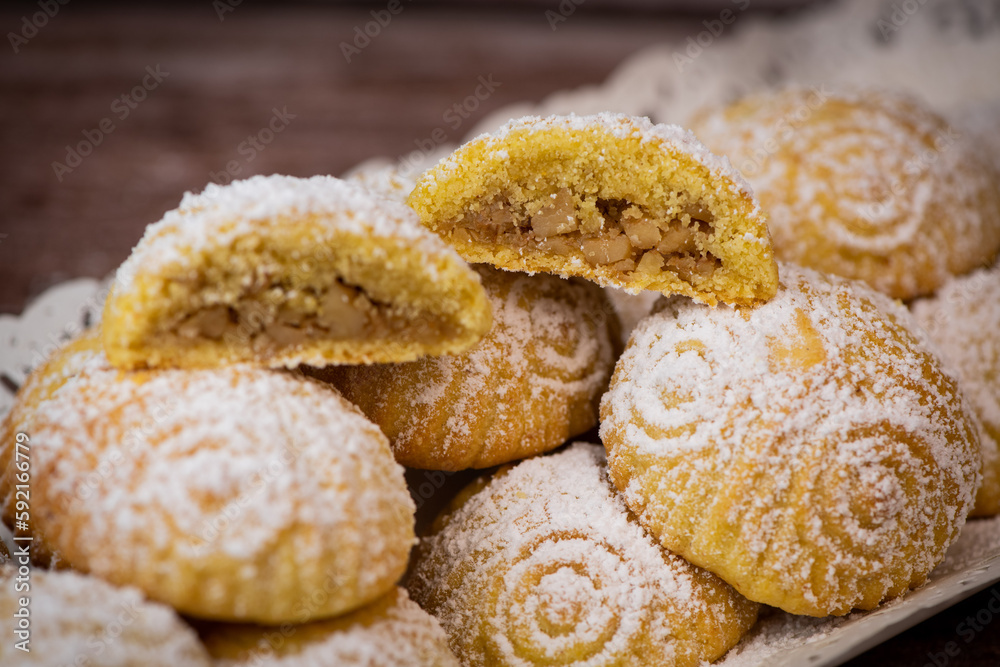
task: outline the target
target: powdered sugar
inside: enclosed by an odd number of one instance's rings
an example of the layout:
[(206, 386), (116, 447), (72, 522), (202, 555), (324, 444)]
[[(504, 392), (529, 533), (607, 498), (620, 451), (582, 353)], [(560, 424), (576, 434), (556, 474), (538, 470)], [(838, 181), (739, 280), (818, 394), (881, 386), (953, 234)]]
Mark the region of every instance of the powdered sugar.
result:
[[(459, 667), (459, 662), (450, 653), (444, 632), (437, 621), (411, 600), (404, 589), (398, 588), (390, 595), (393, 601), (371, 619), (363, 617), (366, 610), (361, 610), (362, 620), (347, 625), (348, 616), (310, 626), (282, 628), (282, 633), (294, 642), (298, 631), (308, 634), (299, 646), (299, 650), (283, 651), (285, 640), (279, 633), (278, 645), (268, 644), (268, 637), (273, 634), (262, 631), (258, 646), (239, 659), (219, 658), (213, 663), (217, 667), (238, 667), (249, 665), (256, 667), (351, 667)], [(330, 626), (329, 631), (323, 632), (324, 626)], [(382, 608), (382, 600), (374, 605)]]
[[(545, 117), (527, 116), (512, 120), (494, 132), (476, 137), (473, 142), (485, 141), (488, 156), (492, 151), (496, 159), (506, 160), (505, 143), (511, 135), (524, 132), (543, 132), (555, 130), (566, 130), (576, 132), (596, 132), (610, 135), (619, 139), (638, 136), (643, 143), (652, 142), (662, 147), (666, 155), (680, 153), (690, 157), (710, 171), (714, 178), (724, 180), (733, 191), (752, 198), (752, 190), (740, 174), (733, 168), (728, 159), (711, 153), (691, 132), (676, 125), (655, 124), (645, 117), (604, 112), (600, 114), (581, 116), (571, 113), (566, 115)], [(460, 164), (453, 159), (445, 159), (439, 164), (446, 169), (458, 169)]]
[[(915, 317), (938, 345), (944, 358), (959, 376), (962, 383), (962, 389), (983, 421), (995, 433), (1000, 433), (1000, 378), (997, 374), (1000, 365), (1000, 267), (981, 269), (948, 283), (932, 298), (913, 302), (912, 309)], [(989, 435), (992, 442), (990, 449), (996, 450), (997, 442)]]
[(616, 663), (646, 646), (650, 654), (643, 657), (651, 664), (672, 658), (675, 653), (708, 657), (710, 651), (694, 644), (724, 641), (721, 637), (692, 637), (682, 629), (690, 623), (719, 623), (730, 629), (751, 623), (755, 606), (741, 599), (720, 581), (712, 584), (682, 559), (661, 550), (633, 520), (606, 477), (601, 448), (579, 443), (558, 454), (525, 461), (494, 479), (448, 518), (443, 530), (425, 540), (408, 584), (414, 597), (439, 617), (457, 653), (469, 664), (527, 665), (580, 651), (577, 664), (591, 666)]
[[(401, 203), (379, 198), (360, 185), (328, 176), (305, 178), (273, 175), (254, 177), (225, 185), (209, 184), (201, 194), (186, 193), (177, 209), (167, 212), (162, 220), (148, 227), (142, 239), (119, 270), (116, 280), (116, 290), (127, 289), (138, 271), (155, 272), (174, 264), (182, 263), (187, 256), (209, 248), (229, 246), (237, 239), (261, 235), (288, 223), (290, 218), (314, 216), (313, 243), (332, 244), (341, 233), (386, 238), (407, 243), (430, 257), (448, 256), (453, 261), (460, 261), (456, 253), (442, 241), (420, 225), (415, 213)], [(434, 267), (434, 261), (428, 261), (428, 271)]]
[[(656, 476), (657, 465), (690, 460), (692, 474), (704, 483), (748, 484), (745, 495), (732, 498), (726, 521), (732, 522), (749, 557), (763, 558), (755, 577), (773, 577), (790, 590), (801, 590), (806, 603), (851, 609), (857, 578), (881, 579), (888, 590), (901, 572), (929, 573), (963, 524), (978, 477), (978, 452), (968, 408), (925, 350), (930, 345), (903, 307), (861, 286), (784, 264), (778, 297), (756, 309), (709, 308), (676, 298), (662, 302), (659, 311), (638, 325), (603, 402), (601, 436), (609, 447), (611, 468), (653, 470), (635, 475), (623, 491), (644, 522), (672, 521), (664, 517), (689, 502), (687, 487)], [(817, 586), (810, 549), (820, 549), (830, 560), (827, 585)], [(933, 536), (943, 527), (950, 537), (942, 543)]]
[[(381, 528), (412, 514), (415, 509), (383, 435), (354, 408), (326, 386), (288, 374), (238, 366), (209, 371), (169, 371), (123, 375), (107, 367), (87, 370), (64, 386), (37, 412), (32, 439), (38, 509), (48, 503), (64, 541), (73, 541), (73, 553), (86, 555), (79, 565), (103, 576), (118, 575), (124, 559), (138, 569), (168, 567), (170, 577), (198, 572), (215, 558), (241, 564), (230, 575), (252, 591), (257, 587), (282, 586), (283, 577), (269, 570), (288, 552), (303, 577), (330, 553), (330, 539), (340, 540), (338, 554), (357, 552), (362, 568), (343, 575), (356, 577), (359, 590), (368, 589), (400, 569), (409, 549), (408, 537), (397, 529), (384, 534)], [(204, 587), (220, 583), (206, 578)], [(53, 544), (66, 553), (66, 543)], [(43, 521), (38, 528), (51, 535)], [(331, 559), (323, 567), (338, 567)]]
[[(118, 588), (93, 577), (69, 571), (34, 570), (30, 576), (30, 589), (15, 593), (14, 567), (0, 567), (0, 627), (6, 640), (0, 650), (0, 658), (5, 664), (30, 665), (56, 665), (99, 664), (105, 667), (199, 665), (210, 665), (209, 659), (193, 631), (168, 607), (145, 600), (139, 591), (131, 587)], [(31, 628), (30, 652), (23, 653), (13, 648), (17, 597), (30, 598)]]

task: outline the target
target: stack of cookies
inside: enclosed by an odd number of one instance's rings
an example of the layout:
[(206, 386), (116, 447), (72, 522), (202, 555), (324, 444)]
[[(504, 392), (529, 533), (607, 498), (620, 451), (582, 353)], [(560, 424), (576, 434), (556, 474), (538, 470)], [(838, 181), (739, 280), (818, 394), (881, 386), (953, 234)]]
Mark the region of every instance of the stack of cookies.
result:
[[(0, 429), (0, 485), (5, 523), (16, 525), (18, 472), (10, 446), (18, 432), (30, 436), (33, 556), (37, 621), (52, 635), (31, 657), (43, 664), (87, 657), (102, 664), (337, 665), (698, 665), (718, 659), (752, 628), (763, 604), (814, 617), (871, 608), (924, 582), (971, 514), (999, 511), (997, 269), (984, 270), (1000, 249), (1000, 197), (989, 161), (959, 142), (912, 168), (945, 126), (917, 104), (890, 96), (848, 93), (827, 100), (763, 157), (751, 152), (777, 121), (803, 104), (794, 89), (701, 113), (697, 127), (715, 154), (686, 130), (613, 114), (521, 119), (471, 141), (411, 183), (396, 174), (335, 178), (256, 177), (190, 195), (149, 229), (117, 274), (100, 325), (59, 351), (30, 377)], [(457, 494), (418, 541), (403, 467), (440, 471), (490, 469)], [(616, 313), (619, 290), (664, 295), (628, 336)], [(135, 622), (106, 645), (92, 638), (127, 599)], [(14, 608), (13, 569), (6, 568), (0, 609)], [(724, 156), (761, 165), (749, 183)], [(954, 307), (969, 282), (978, 308)], [(597, 427), (602, 445), (571, 441)], [(926, 332), (898, 300), (919, 298), (913, 307)]]

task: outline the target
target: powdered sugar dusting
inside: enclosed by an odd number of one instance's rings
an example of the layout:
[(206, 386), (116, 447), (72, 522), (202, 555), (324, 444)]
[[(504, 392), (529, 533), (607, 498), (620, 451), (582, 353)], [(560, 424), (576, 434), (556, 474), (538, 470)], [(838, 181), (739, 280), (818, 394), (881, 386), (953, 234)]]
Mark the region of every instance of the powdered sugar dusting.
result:
[[(85, 554), (87, 569), (105, 576), (116, 573), (125, 559), (141, 568), (152, 568), (165, 558), (173, 574), (200, 570), (204, 563), (220, 558), (243, 565), (231, 575), (249, 587), (281, 585), (268, 571), (283, 554), (291, 553), (296, 567), (305, 574), (330, 555), (331, 539), (339, 540), (338, 554), (359, 553), (358, 586), (362, 591), (398, 571), (409, 549), (409, 537), (398, 530), (382, 531), (384, 525), (406, 526), (415, 509), (383, 435), (354, 408), (328, 387), (290, 374), (237, 366), (205, 371), (169, 371), (121, 375), (105, 363), (101, 369), (88, 369), (62, 387), (37, 413), (32, 440), (38, 506), (48, 502), (61, 527), (62, 540), (74, 542), (73, 552)], [(39, 528), (51, 536), (40, 516)], [(66, 544), (53, 544), (66, 553)]]
[[(801, 591), (805, 605), (847, 610), (858, 603), (856, 584), (863, 577), (886, 589), (933, 569), (964, 522), (978, 478), (978, 445), (969, 409), (927, 350), (930, 343), (901, 306), (859, 284), (831, 278), (789, 265), (782, 265), (782, 288), (773, 300), (756, 309), (709, 308), (676, 298), (662, 301), (658, 312), (638, 324), (603, 402), (601, 432), (613, 471), (639, 469), (623, 491), (630, 506), (642, 508), (639, 519), (669, 524), (677, 517), (670, 512), (695, 512), (695, 534), (679, 538), (696, 542), (716, 526), (697, 520), (705, 511), (739, 532), (738, 543), (750, 558), (761, 559), (755, 577), (774, 578), (784, 590)], [(689, 471), (700, 484), (718, 484), (721, 506), (700, 506), (672, 476)], [(819, 584), (811, 550), (819, 549), (831, 559)], [(656, 471), (669, 461), (681, 464), (660, 476)], [(731, 497), (743, 485), (746, 493)]]
[(943, 356), (960, 378), (962, 391), (968, 398), (982, 422), (982, 446), (986, 483), (991, 485), (989, 492), (995, 496), (1000, 494), (1000, 441), (1000, 328), (1000, 265), (989, 269), (982, 269), (949, 282), (932, 298), (917, 301), (912, 304), (912, 310), (917, 320), (939, 346)]
[[(495, 132), (478, 136), (472, 142), (486, 142), (487, 154), (493, 151), (500, 160), (506, 159), (506, 154), (498, 155), (506, 148), (505, 143), (511, 135), (526, 132), (544, 132), (558, 129), (576, 132), (599, 132), (621, 139), (638, 136), (643, 143), (652, 142), (662, 146), (665, 154), (678, 153), (687, 155), (709, 170), (715, 178), (723, 179), (733, 191), (752, 198), (754, 193), (739, 172), (734, 169), (727, 158), (711, 153), (691, 132), (676, 125), (655, 124), (645, 117), (606, 112), (593, 115), (580, 116), (572, 113), (545, 117), (529, 116), (511, 120)], [(439, 164), (448, 169), (459, 169), (459, 163), (453, 159), (445, 159)]]
[[(411, 600), (404, 589), (398, 588), (390, 594), (392, 601), (373, 619), (351, 623), (346, 627), (344, 621), (353, 617), (347, 616), (303, 628), (310, 635), (297, 651), (282, 651), (284, 638), (279, 639), (282, 643), (274, 647), (267, 638), (274, 634), (261, 630), (262, 635), (257, 648), (238, 658), (221, 658), (214, 661), (215, 667), (239, 667), (247, 665), (258, 667), (337, 667), (348, 666), (381, 667), (459, 667), (459, 663), (448, 648), (446, 635), (435, 618), (429, 615)], [(293, 642), (296, 638), (295, 633), (301, 627), (291, 627), (288, 631)], [(322, 633), (323, 626), (333, 626), (329, 632)], [(381, 607), (381, 600), (374, 605)]]
[(929, 607), (938, 608), (952, 604), (1000, 575), (997, 558), (1000, 553), (1000, 516), (991, 519), (970, 521), (965, 525), (959, 538), (950, 548), (944, 561), (932, 572), (926, 585), (898, 599), (887, 602), (872, 612), (854, 612), (846, 616), (818, 619), (791, 615), (775, 610), (765, 614), (751, 632), (721, 660), (714, 664), (720, 667), (795, 667), (802, 664), (819, 665), (840, 664), (845, 652), (853, 647), (870, 646), (873, 638), (887, 638), (924, 618), (919, 612)]
[[(315, 216), (313, 243), (332, 244), (343, 233), (384, 238), (410, 245), (431, 257), (448, 256), (453, 263), (460, 261), (457, 254), (436, 236), (423, 228), (414, 212), (401, 203), (377, 197), (360, 185), (328, 176), (306, 178), (272, 175), (252, 177), (225, 185), (209, 184), (201, 194), (186, 193), (177, 209), (167, 212), (160, 221), (148, 227), (142, 239), (119, 270), (116, 289), (121, 290), (129, 285), (138, 271), (156, 272), (164, 267), (183, 262), (188, 255), (213, 247), (226, 247), (237, 239), (261, 235), (287, 224), (291, 217)], [(428, 260), (429, 271), (436, 264)]]
[[(996, 177), (965, 136), (910, 98), (894, 94), (868, 91), (793, 88), (742, 101), (736, 108), (719, 108), (694, 122), (696, 131), (712, 149), (730, 156), (758, 193), (769, 214), (769, 225), (778, 253), (783, 258), (865, 280), (884, 292), (908, 296), (927, 291), (926, 282), (943, 283), (952, 272), (966, 269), (970, 258), (992, 252), (1000, 241), (997, 218), (1000, 212), (996, 197), (986, 196)], [(883, 270), (859, 275), (857, 253), (870, 253), (885, 260)]]
[[(30, 665), (56, 665), (99, 664), (105, 667), (125, 667), (129, 665), (160, 666), (208, 666), (210, 661), (194, 632), (167, 606), (145, 600), (138, 590), (130, 587), (118, 588), (93, 577), (68, 571), (48, 571), (35, 569), (30, 576), (30, 590), (15, 592), (15, 567), (0, 567), (0, 630), (8, 640), (0, 652), (5, 664)], [(17, 597), (30, 598), (31, 628), (30, 652), (22, 653), (13, 648)]]
[[(471, 350), (458, 357), (441, 357), (424, 360), (428, 370), (422, 374), (423, 383), (414, 385), (408, 402), (415, 406), (439, 406), (445, 394), (455, 399), (440, 447), (443, 452), (449, 452), (454, 442), (465, 442), (482, 417), (473, 406), (473, 401), (487, 391), (492, 396), (491, 405), (496, 411), (495, 425), (499, 426), (524, 417), (524, 392), (536, 397), (549, 392), (567, 401), (579, 396), (596, 397), (606, 384), (614, 362), (614, 343), (609, 339), (608, 313), (592, 312), (601, 302), (585, 293), (591, 286), (569, 283), (557, 277), (511, 274), (488, 268), (479, 268), (493, 312), (494, 324), (489, 334)], [(399, 435), (400, 439), (417, 438), (425, 424), (415, 420)]]
[(409, 580), (410, 593), (440, 619), (456, 652), (468, 665), (536, 665), (579, 650), (579, 665), (619, 664), (624, 658), (648, 651), (648, 664), (672, 662), (675, 656), (709, 658), (705, 643), (726, 641), (720, 637), (700, 637), (687, 631), (688, 626), (706, 622), (730, 628), (750, 627), (757, 606), (741, 599), (727, 586), (661, 549), (633, 520), (606, 477), (603, 452), (599, 446), (577, 443), (559, 454), (527, 460), (493, 479), (447, 519), (441, 531), (425, 539)]

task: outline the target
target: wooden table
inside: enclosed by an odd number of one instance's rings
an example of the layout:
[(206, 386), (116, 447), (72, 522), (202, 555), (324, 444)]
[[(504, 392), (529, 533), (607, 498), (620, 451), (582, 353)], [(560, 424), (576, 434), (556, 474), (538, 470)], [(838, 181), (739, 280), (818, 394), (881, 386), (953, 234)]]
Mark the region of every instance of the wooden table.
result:
[[(90, 10), (67, 4), (15, 52), (8, 43), (0, 52), (0, 257), (0, 312), (19, 313), (27, 301), (50, 285), (77, 276), (105, 276), (123, 260), (148, 225), (177, 204), (184, 190), (198, 190), (229, 167), (241, 177), (257, 173), (338, 174), (372, 155), (400, 156), (431, 140), (458, 141), (484, 114), (515, 101), (538, 100), (553, 91), (601, 82), (627, 55), (698, 25), (695, 18), (580, 13), (552, 30), (541, 7), (509, 13), (430, 10), (408, 5), (348, 61), (342, 48), (371, 17), (366, 9), (259, 10), (246, 3), (220, 16), (209, 1), (174, 11)], [(1000, 614), (967, 644), (955, 628), (968, 617), (984, 616), (997, 585), (850, 662), (854, 666), (1000, 665)], [(456, 125), (448, 110), (474, 93), (482, 78), (495, 83), (489, 94)], [(4, 33), (22, 29), (22, 16), (0, 13)], [(949, 641), (961, 650), (956, 657), (945, 653)], [(77, 163), (66, 147), (87, 155)], [(270, 124), (281, 131), (260, 133)]]

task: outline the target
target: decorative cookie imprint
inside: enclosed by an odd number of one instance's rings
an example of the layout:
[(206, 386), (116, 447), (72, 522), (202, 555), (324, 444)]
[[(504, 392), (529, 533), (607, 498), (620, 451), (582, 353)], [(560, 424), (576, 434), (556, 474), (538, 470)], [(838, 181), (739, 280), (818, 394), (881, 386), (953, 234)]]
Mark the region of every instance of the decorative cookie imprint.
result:
[[(6, 640), (0, 645), (0, 661), (5, 665), (35, 666), (72, 665), (100, 665), (104, 667), (130, 667), (136, 665), (152, 667), (209, 667), (211, 660), (195, 634), (171, 609), (158, 603), (147, 601), (137, 589), (116, 587), (99, 579), (78, 573), (34, 569), (30, 576), (30, 590), (15, 592), (16, 567), (0, 566), (0, 631)], [(17, 619), (14, 614), (20, 607), (20, 597), (29, 597), (30, 629), (29, 653), (14, 648)]]
[(436, 523), (433, 534), (420, 542), (407, 584), (413, 598), (440, 620), (457, 655), (468, 666), (586, 665), (591, 667), (617, 665), (633, 667), (702, 665), (719, 657), (753, 625), (759, 608), (716, 577), (663, 550), (632, 518), (607, 477), (603, 451), (599, 446), (577, 443), (561, 453), (532, 459), (502, 469), (491, 479), (481, 479), (463, 491)]
[(425, 224), (452, 244), (469, 261), (491, 263), (505, 269), (576, 276), (635, 292), (644, 289), (683, 294), (705, 302), (753, 303), (772, 297), (777, 285), (777, 270), (764, 217), (750, 189), (725, 159), (713, 155), (689, 133), (677, 126), (653, 125), (646, 119), (605, 113), (594, 116), (526, 117), (509, 123), (494, 134), (478, 136), (424, 174), (407, 201)]
[(792, 265), (782, 265), (782, 286), (774, 300), (756, 308), (708, 308), (678, 298), (662, 301), (656, 313), (640, 323), (619, 363), (601, 407), (601, 437), (608, 451), (610, 474), (631, 509), (663, 545), (723, 578), (751, 599), (798, 614), (820, 616), (870, 608), (923, 582), (958, 534), (972, 505), (980, 467), (977, 426), (953, 378), (943, 371), (906, 309), (859, 283), (832, 278)]
[(179, 207), (151, 226), (119, 271), (103, 317), (103, 341), (110, 360), (118, 367), (205, 367), (248, 361), (271, 367), (412, 360), (426, 354), (452, 353), (468, 349), (490, 328), (489, 308), (477, 277), (453, 251), (421, 227), (412, 211), (400, 203), (380, 199), (358, 185), (322, 175), (306, 179), (281, 176), (258, 176), (224, 186), (210, 184), (201, 195), (186, 194)]
[(702, 114), (692, 122), (695, 133), (712, 149), (730, 157), (751, 183), (766, 212), (777, 258), (865, 282), (890, 296), (905, 299), (932, 292), (953, 276), (964, 274), (991, 260), (1000, 248), (1000, 193), (996, 186), (998, 176), (984, 154), (944, 120), (907, 98), (877, 92), (829, 94), (800, 89), (750, 96), (726, 108)]
[(983, 482), (979, 489), (971, 516), (990, 516), (1000, 513), (1000, 266), (988, 270), (983, 269), (949, 282), (932, 298), (917, 301), (912, 304), (912, 311), (920, 324), (937, 344), (944, 359), (958, 375), (962, 390), (980, 419), (983, 466)]
[(279, 629), (248, 625), (206, 624), (201, 633), (205, 645), (213, 659), (215, 667), (282, 667), (459, 667), (459, 663), (448, 646), (446, 635), (437, 620), (411, 601), (406, 591), (399, 587), (366, 607), (339, 617), (298, 626), (283, 626)]
[(32, 510), (37, 526), (69, 565), (119, 584), (133, 585), (184, 613), (205, 618), (263, 623), (297, 622), (328, 617), (360, 607), (390, 590), (405, 570), (413, 535), (414, 505), (406, 490), (402, 469), (393, 461), (387, 441), (379, 430), (329, 387), (287, 373), (235, 366), (217, 370), (122, 372), (106, 368), (87, 369), (55, 392), (34, 417)]
[(359, 406), (388, 436), (398, 462), (411, 467), (448, 470), (489, 467), (553, 449), (597, 424), (598, 401), (609, 380), (619, 348), (617, 322), (613, 309), (600, 288), (586, 281), (568, 280), (544, 274), (530, 276), (477, 265), (479, 273), (493, 309), (493, 328), (475, 347), (461, 355), (427, 358), (410, 363), (330, 368), (318, 371), (316, 376), (333, 382), (347, 399)]

